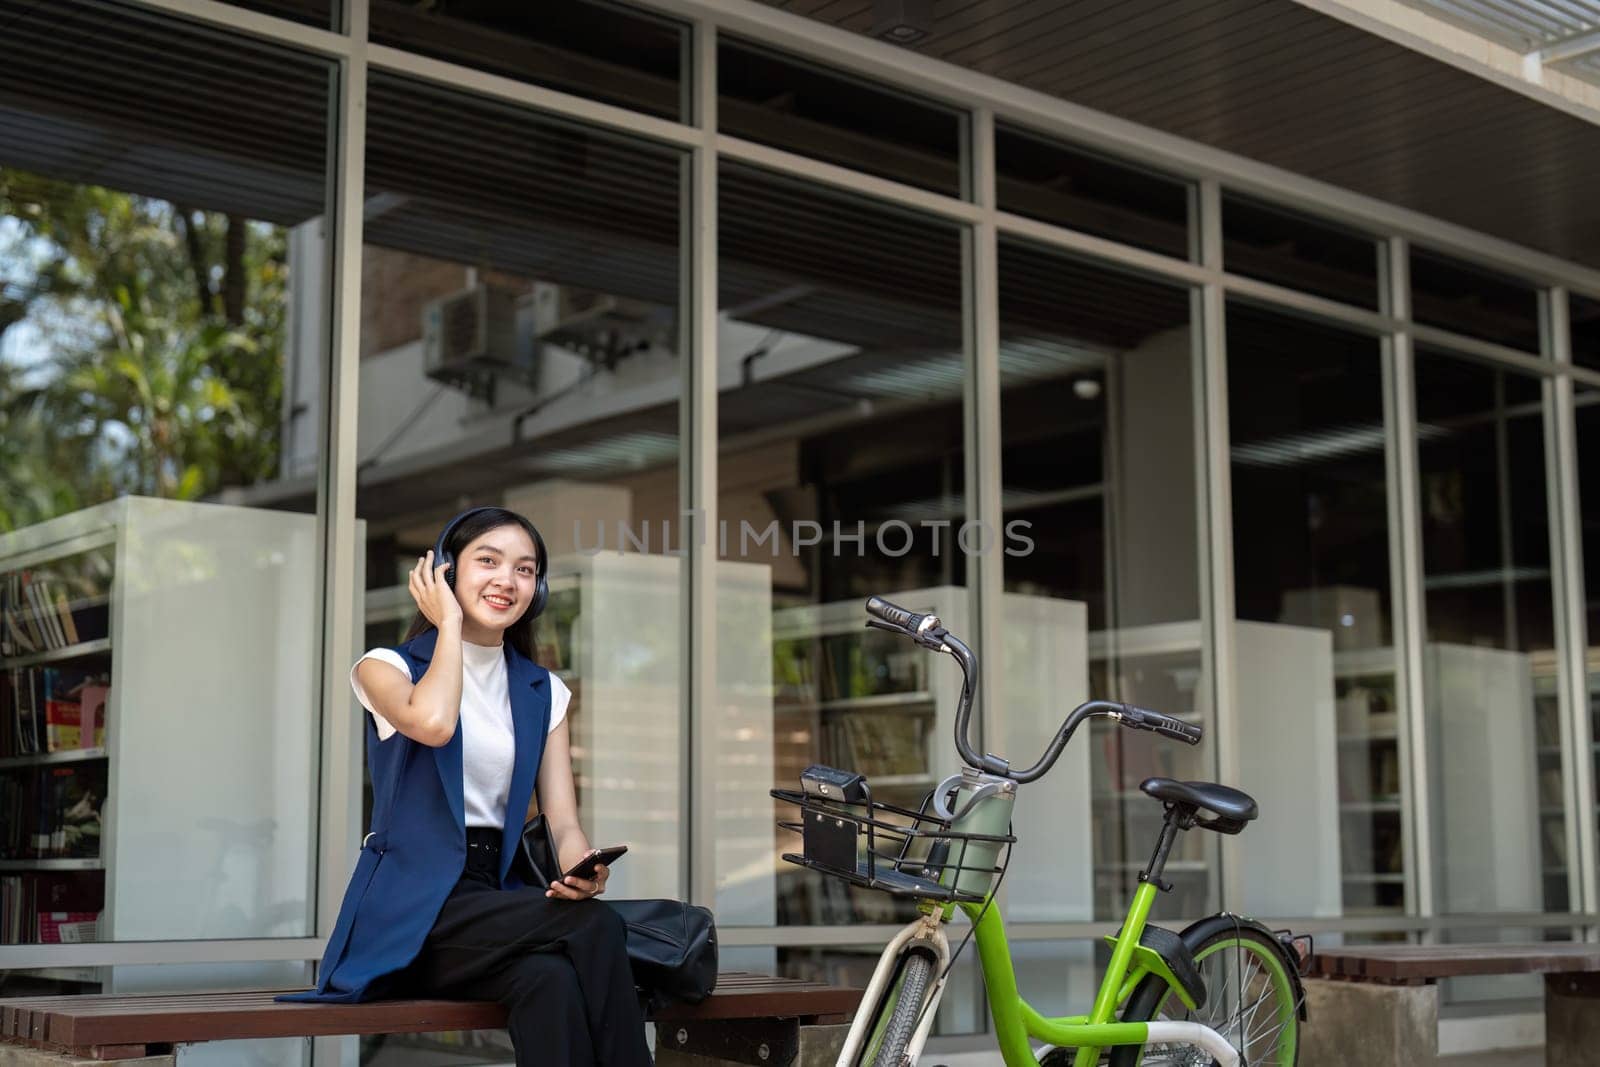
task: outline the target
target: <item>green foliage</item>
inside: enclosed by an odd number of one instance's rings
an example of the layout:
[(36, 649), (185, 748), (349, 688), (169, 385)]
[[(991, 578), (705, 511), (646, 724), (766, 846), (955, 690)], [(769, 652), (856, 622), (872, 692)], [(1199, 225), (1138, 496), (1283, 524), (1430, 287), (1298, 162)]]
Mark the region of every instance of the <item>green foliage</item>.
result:
[(0, 362), (0, 531), (127, 493), (186, 499), (204, 498), (225, 486), (250, 484), (274, 475), (278, 463), (287, 293), (286, 232), (278, 227), (91, 186), (82, 186), (0, 167), (0, 334), (26, 326), (40, 344), (19, 345), (28, 364)]

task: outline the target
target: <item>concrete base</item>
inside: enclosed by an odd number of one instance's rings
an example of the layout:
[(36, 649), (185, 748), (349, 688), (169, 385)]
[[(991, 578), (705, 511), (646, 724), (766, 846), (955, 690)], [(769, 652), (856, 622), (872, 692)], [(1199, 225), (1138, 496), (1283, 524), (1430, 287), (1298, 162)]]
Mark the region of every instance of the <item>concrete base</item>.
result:
[(1546, 1067), (1578, 1067), (1595, 1063), (1600, 1056), (1600, 974), (1557, 975), (1545, 977), (1546, 1047)]
[(849, 1024), (805, 1026), (799, 1028), (798, 1052), (792, 1059), (782, 1062), (770, 1055), (761, 1057), (759, 1046), (749, 1051), (753, 1054), (740, 1059), (728, 1059), (673, 1050), (671, 1023), (657, 1026), (656, 1067), (746, 1067), (751, 1064), (760, 1067), (833, 1067), (848, 1035)]
[(0, 1067), (107, 1067), (107, 1063), (114, 1063), (118, 1067), (175, 1067), (176, 1059), (174, 1054), (150, 1056), (111, 1061), (90, 1059), (10, 1045), (0, 1045)]
[(1308, 1020), (1302, 1028), (1299, 1067), (1435, 1067), (1438, 1063), (1438, 986), (1396, 986), (1317, 979), (1305, 980)]

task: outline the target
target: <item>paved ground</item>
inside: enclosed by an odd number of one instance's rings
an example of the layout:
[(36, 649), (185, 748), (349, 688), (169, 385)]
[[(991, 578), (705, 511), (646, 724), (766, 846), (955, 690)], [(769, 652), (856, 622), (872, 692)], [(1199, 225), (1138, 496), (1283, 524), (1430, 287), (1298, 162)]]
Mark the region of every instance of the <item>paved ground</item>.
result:
[[(485, 1061), (469, 1056), (453, 1056), (441, 1050), (403, 1050), (390, 1048), (369, 1061), (369, 1067), (443, 1067), (447, 1065), (483, 1065)], [(1544, 1067), (1543, 1048), (1507, 1051), (1446, 1057), (1441, 1061), (1441, 1067)], [(950, 1067), (999, 1067), (1001, 1060), (995, 1053), (951, 1053), (937, 1056), (937, 1062)], [(514, 1067), (508, 1063), (502, 1067)]]
[(1441, 1067), (1544, 1067), (1543, 1047), (1532, 1049), (1452, 1056), (1444, 1058), (1441, 1062)]

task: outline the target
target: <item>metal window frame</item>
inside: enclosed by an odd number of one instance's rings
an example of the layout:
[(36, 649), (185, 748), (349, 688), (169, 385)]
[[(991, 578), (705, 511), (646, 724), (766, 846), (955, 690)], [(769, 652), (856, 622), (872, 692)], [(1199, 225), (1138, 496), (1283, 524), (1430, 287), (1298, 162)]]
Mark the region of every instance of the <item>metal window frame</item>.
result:
[[(1581, 528), (1581, 506), (1577, 466), (1576, 391), (1572, 375), (1558, 375), (1544, 382), (1547, 478), (1552, 479), (1549, 495), (1552, 539), (1552, 582), (1555, 602), (1560, 694), (1564, 713), (1562, 758), (1565, 802), (1576, 817), (1566, 819), (1570, 898), (1576, 909), (1594, 913), (1600, 900), (1600, 830), (1597, 826), (1597, 795), (1592, 752), (1595, 741), (1586, 655), (1591, 637), (1587, 634), (1586, 587)], [(1569, 298), (1566, 289), (1554, 286), (1544, 296), (1544, 339), (1550, 360), (1558, 367), (1572, 367), (1572, 341)], [(1588, 940), (1600, 939), (1600, 927), (1590, 926), (1585, 935)]]
[[(1402, 770), (1426, 782), (1421, 719), (1420, 566), (1411, 360), (1414, 341), (1541, 375), (1553, 395), (1552, 494), (1561, 507), (1557, 534), (1566, 584), (1581, 578), (1572, 402), (1577, 383), (1600, 387), (1600, 372), (1573, 365), (1557, 340), (1546, 358), (1414, 323), (1391, 307), (1381, 314), (1225, 272), (1218, 249), (1198, 265), (997, 210), (982, 171), (992, 180), (994, 123), (1004, 121), (1199, 183), (1202, 221), (1220, 225), (1220, 187), (1374, 234), (1388, 243), (1390, 269), (1402, 269), (1411, 242), (1533, 281), (1545, 289), (1600, 299), (1599, 271), (1317, 181), (747, 0), (648, 0), (640, 5), (685, 22), (696, 60), (685, 74), (696, 104), (692, 123), (678, 123), (368, 42), (368, 0), (345, 0), (344, 32), (325, 30), (212, 0), (131, 0), (141, 6), (333, 59), (339, 64), (339, 118), (335, 123), (332, 357), (329, 364), (318, 485), (319, 530), (327, 555), (319, 580), (323, 598), (322, 719), (317, 930), (325, 935), (343, 881), (353, 828), (341, 813), (359, 783), (359, 722), (337, 712), (348, 704), (342, 677), (351, 649), (357, 519), (354, 510), (365, 88), (369, 69), (390, 71), (688, 150), (686, 288), (693, 359), (683, 387), (681, 489), (683, 506), (716, 516), (715, 163), (724, 156), (961, 223), (976, 235), (967, 286), (974, 325), (968, 402), (969, 457), (997, 455), (998, 369), (986, 347), (997, 342), (997, 291), (981, 246), (1010, 234), (1200, 289), (1202, 424), (1203, 575), (1213, 698), (1222, 717), (1233, 693), (1231, 515), (1227, 493), (1225, 381), (1222, 313), (1228, 295), (1375, 333), (1385, 341), (1386, 387), (1396, 415), (1390, 433), (1391, 513), (1400, 614), (1413, 749)], [(953, 198), (715, 132), (715, 40), (725, 31), (967, 110), (973, 117), (974, 198)], [(684, 745), (691, 781), (685, 785), (686, 884), (693, 899), (712, 899), (714, 876), (704, 749), (716, 657), (714, 631), (685, 648)], [(193, 962), (227, 959), (315, 959), (321, 938), (85, 945), (73, 952), (86, 963)], [(1581, 834), (1582, 910), (1563, 916), (1431, 916), (1427, 832), (1413, 834), (1419, 885), (1411, 920), (1451, 925), (1583, 925), (1595, 936), (1599, 893), (1592, 803), (1581, 803), (1589, 827)], [(714, 603), (711, 550), (697, 545), (686, 569), (686, 625), (704, 619)], [(1568, 637), (1563, 655), (1563, 685), (1585, 687), (1582, 610), (1564, 588), (1560, 609)], [(974, 590), (982, 636), (994, 625), (1002, 579), (999, 566), (979, 570)], [(998, 487), (982, 463), (968, 470), (969, 510), (998, 514)], [(1014, 938), (1077, 936), (1077, 924), (1023, 924)], [(1425, 789), (1413, 788), (1413, 821), (1425, 832)], [(785, 928), (764, 928), (764, 939), (728, 943), (790, 944)], [(870, 937), (873, 927), (848, 928), (856, 941)], [(1585, 766), (1574, 773), (1574, 790), (1589, 776)]]
[(697, 624), (715, 616), (718, 540), (708, 532), (718, 530), (718, 463), (717, 440), (718, 396), (718, 202), (716, 130), (716, 26), (702, 20), (692, 26), (692, 102), (698, 137), (688, 156), (690, 176), (681, 223), (684, 284), (686, 373), (680, 404), (680, 507), (695, 517), (699, 536), (688, 536), (680, 632), (684, 635), (680, 714), (681, 766), (686, 769), (679, 843), (688, 900), (710, 907), (715, 905), (716, 887), (714, 816), (715, 807), (717, 643), (715, 627)]
[[(1234, 553), (1226, 327), (1226, 292), (1221, 187), (1215, 179), (1202, 179), (1193, 198), (1192, 225), (1206, 281), (1191, 293), (1192, 330), (1197, 352), (1193, 365), (1192, 395), (1195, 406), (1196, 486), (1203, 677), (1209, 681), (1211, 743), (1219, 782), (1239, 781), (1237, 696), (1238, 687)], [(1211, 887), (1211, 898), (1230, 911), (1239, 904), (1243, 883), (1239, 839), (1219, 836), (1212, 849), (1220, 859)]]
[(1423, 650), (1426, 638), (1425, 599), (1422, 574), (1420, 504), (1420, 469), (1417, 448), (1413, 335), (1410, 331), (1409, 241), (1397, 236), (1386, 243), (1380, 271), (1383, 309), (1396, 325), (1381, 341), (1385, 416), (1386, 500), (1389, 514), (1391, 623), (1396, 653), (1396, 693), (1400, 727), (1398, 741), (1402, 799), (1402, 851), (1410, 876), (1403, 885), (1406, 914), (1427, 918), (1435, 915), (1434, 858), (1424, 684)]

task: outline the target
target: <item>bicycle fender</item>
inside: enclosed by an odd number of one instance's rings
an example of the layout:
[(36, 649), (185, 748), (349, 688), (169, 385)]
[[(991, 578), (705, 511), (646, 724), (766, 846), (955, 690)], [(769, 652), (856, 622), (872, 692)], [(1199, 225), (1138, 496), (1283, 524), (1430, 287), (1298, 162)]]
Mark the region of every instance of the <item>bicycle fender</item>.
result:
[[(1155, 925), (1146, 925), (1141, 933), (1140, 942), (1134, 949), (1132, 964), (1134, 970), (1143, 969), (1163, 979), (1190, 1011), (1197, 1011), (1204, 1007), (1207, 991), (1189, 946), (1180, 934)], [(1114, 947), (1120, 938), (1120, 934), (1107, 936), (1105, 940)]]
[(1227, 913), (1221, 913), (1197, 921), (1184, 929), (1180, 936), (1191, 954), (1208, 938), (1239, 929), (1247, 928), (1263, 934), (1271, 944), (1287, 972), (1298, 1009), (1298, 1019), (1307, 1021), (1306, 997), (1302, 979), (1300, 960), (1275, 932), (1256, 920)]

